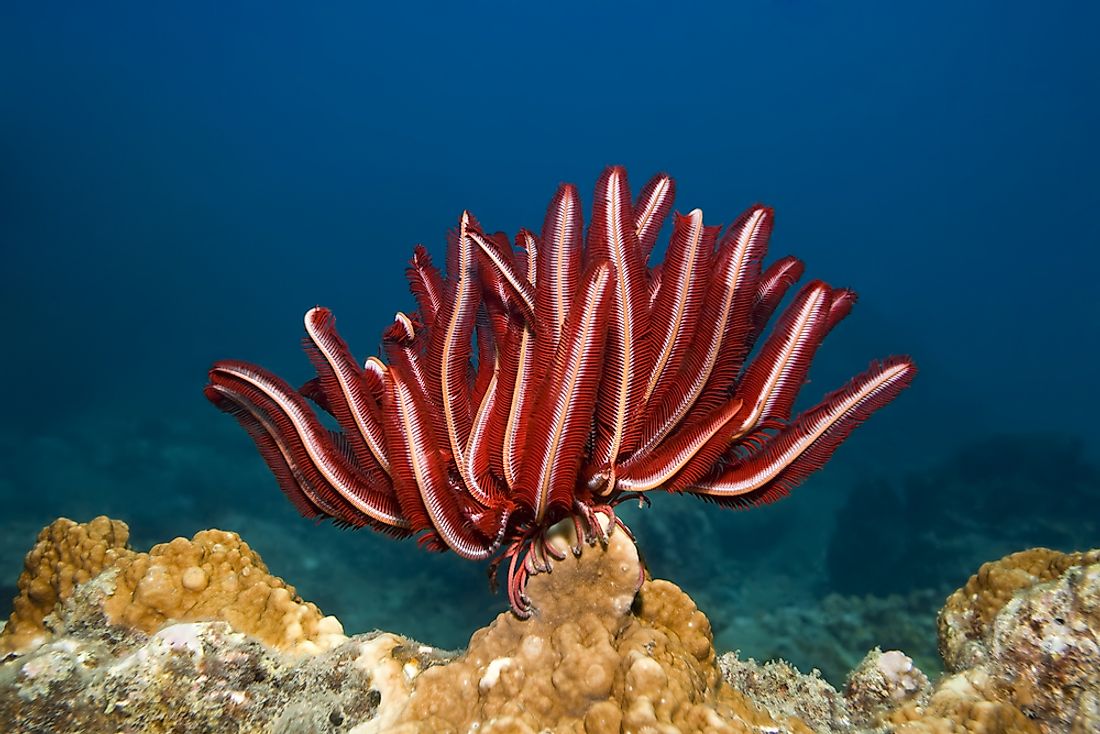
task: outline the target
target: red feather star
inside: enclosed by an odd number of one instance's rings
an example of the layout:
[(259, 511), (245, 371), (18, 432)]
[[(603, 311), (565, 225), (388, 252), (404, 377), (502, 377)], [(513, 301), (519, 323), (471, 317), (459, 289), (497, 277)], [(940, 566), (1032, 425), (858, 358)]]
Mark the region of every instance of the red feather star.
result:
[[(286, 494), (303, 516), (376, 529), (396, 537), (415, 535), (431, 550), (451, 550), (466, 559), (508, 561), (507, 591), (513, 611), (522, 618), (534, 611), (525, 593), (527, 579), (565, 557), (546, 534), (558, 521), (572, 520), (579, 544), (600, 541), (622, 524), (612, 509), (620, 502), (656, 490), (694, 494), (727, 508), (775, 502), (824, 464), (854, 428), (908, 387), (917, 369), (908, 357), (892, 357), (879, 362), (793, 419), (791, 410), (818, 346), (856, 301), (854, 292), (811, 280), (798, 291), (758, 348), (756, 342), (804, 266), (791, 256), (762, 267), (774, 216), (770, 208), (754, 205), (726, 229), (704, 225), (700, 210), (675, 216), (664, 262), (647, 264), (657, 236), (672, 208), (675, 184), (667, 175), (658, 175), (632, 200), (624, 168), (610, 167), (597, 182), (591, 221), (585, 234), (578, 190), (568, 183), (557, 189), (539, 235), (523, 229), (512, 243), (505, 234), (487, 234), (467, 212), (450, 235), (445, 278), (420, 245), (406, 272), (420, 311), (400, 314), (382, 336), (386, 362), (372, 356), (361, 366), (337, 332), (330, 311), (317, 307), (305, 314), (305, 347), (318, 375), (298, 390), (260, 367), (237, 361), (217, 362), (205, 394), (217, 407), (235, 416), (252, 438)], [(340, 430), (328, 429), (313, 406), (330, 415)]]

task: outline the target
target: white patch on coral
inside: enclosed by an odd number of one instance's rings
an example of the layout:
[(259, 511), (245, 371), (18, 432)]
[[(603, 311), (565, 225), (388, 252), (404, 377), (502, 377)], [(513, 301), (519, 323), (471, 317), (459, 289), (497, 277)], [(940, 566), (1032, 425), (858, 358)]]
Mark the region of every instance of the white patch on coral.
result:
[(486, 691), (495, 686), (499, 679), (500, 674), (503, 669), (508, 667), (513, 663), (512, 658), (508, 657), (493, 659), (487, 667), (486, 671), (479, 682), (479, 690)]
[(541, 657), (545, 646), (545, 641), (543, 637), (536, 635), (528, 634), (522, 638), (519, 648), (519, 656), (527, 660), (536, 660)]
[(891, 697), (898, 702), (907, 699), (909, 695), (923, 687), (923, 676), (919, 671), (915, 671), (912, 659), (900, 651), (896, 650), (890, 650), (881, 654), (876, 662), (876, 666), (885, 679), (893, 688), (890, 692)]
[(395, 722), (408, 699), (411, 689), (411, 682), (406, 668), (393, 655), (394, 649), (409, 642), (391, 633), (383, 633), (358, 644), (358, 652), (353, 665), (368, 673), (371, 679), (371, 687), (381, 694), (381, 703), (375, 714), (374, 718), (353, 728), (348, 734), (379, 734), (392, 731)]
[(202, 659), (204, 654), (202, 638), (207, 631), (207, 625), (203, 623), (181, 623), (166, 627), (155, 634), (149, 643), (154, 646), (159, 643), (167, 647), (171, 652), (187, 652), (197, 662)]
[(20, 673), (25, 679), (30, 680), (48, 672), (51, 668), (51, 658), (47, 655), (40, 655), (31, 659), (22, 665), (20, 669)]

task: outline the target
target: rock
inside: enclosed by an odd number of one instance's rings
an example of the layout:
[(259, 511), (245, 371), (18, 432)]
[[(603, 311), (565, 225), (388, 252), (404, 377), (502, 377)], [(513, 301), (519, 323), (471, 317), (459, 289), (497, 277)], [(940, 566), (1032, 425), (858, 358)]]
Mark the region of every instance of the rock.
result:
[(867, 725), (877, 725), (884, 714), (905, 704), (926, 699), (931, 691), (929, 680), (907, 655), (897, 650), (883, 652), (875, 647), (848, 676), (845, 687), (844, 696), (857, 722)]

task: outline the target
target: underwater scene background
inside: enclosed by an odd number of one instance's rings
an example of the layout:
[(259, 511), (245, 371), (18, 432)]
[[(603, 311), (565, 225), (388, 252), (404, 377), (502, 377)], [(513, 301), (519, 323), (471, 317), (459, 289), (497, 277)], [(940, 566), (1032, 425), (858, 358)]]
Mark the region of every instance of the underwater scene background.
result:
[(911, 353), (922, 370), (910, 391), (853, 435), (828, 466), (779, 503), (745, 512), (724, 511), (688, 497), (660, 496), (648, 510), (624, 510), (653, 573), (681, 584), (713, 621), (718, 649), (819, 667), (835, 683), (875, 644), (906, 649), (927, 672), (936, 669), (934, 612), (980, 563), (1035, 544), (1067, 550), (1100, 545), (1096, 300), (1100, 197), (1100, 65), (1092, 36), (1100, 11), (1091, 3), (834, 3), (790, 0), (725, 4), (390, 6), (337, 5), (297, 10), (256, 5), (34, 4), (0, 10), (0, 299), (5, 337), (0, 379), (7, 386), (0, 436), (0, 614), (6, 617), (23, 557), (39, 528), (62, 514), (82, 522), (102, 513), (129, 522), (136, 548), (212, 526), (239, 531), (273, 569), (352, 631), (382, 628), (453, 648), (508, 602), (489, 591), (483, 566), (362, 531), (351, 532), (297, 518), (245, 434), (201, 396), (208, 365), (227, 356), (257, 362), (299, 384), (313, 373), (298, 344), (304, 310), (325, 304), (358, 356), (373, 354), (395, 311), (414, 308), (402, 272), (418, 241), (441, 261), (446, 231), (467, 207), (492, 231), (538, 226), (558, 182), (575, 182), (589, 205), (593, 182), (606, 164), (624, 163), (638, 186), (658, 170), (678, 180), (677, 211), (701, 207), (711, 222), (727, 222), (757, 200), (777, 208), (772, 255), (797, 254), (811, 276), (857, 290), (861, 302), (819, 352), (803, 399), (809, 404), (881, 355)]

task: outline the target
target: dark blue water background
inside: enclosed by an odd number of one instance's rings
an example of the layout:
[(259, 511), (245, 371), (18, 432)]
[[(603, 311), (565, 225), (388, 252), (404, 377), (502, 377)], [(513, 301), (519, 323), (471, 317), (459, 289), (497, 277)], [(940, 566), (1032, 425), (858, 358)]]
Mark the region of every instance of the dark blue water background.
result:
[[(202, 399), (205, 371), (214, 358), (235, 357), (262, 363), (298, 383), (310, 375), (298, 344), (305, 309), (328, 305), (357, 354), (372, 354), (394, 311), (414, 308), (401, 272), (417, 241), (441, 258), (445, 231), (467, 207), (490, 229), (537, 228), (557, 183), (575, 181), (586, 195), (605, 164), (625, 163), (637, 188), (659, 169), (677, 177), (681, 212), (701, 206), (710, 222), (725, 222), (757, 200), (779, 211), (771, 253), (800, 255), (809, 275), (858, 290), (861, 303), (820, 353), (806, 396), (814, 400), (880, 355), (911, 352), (923, 369), (913, 389), (852, 437), (829, 467), (781, 504), (748, 513), (725, 512), (686, 498), (667, 498), (631, 521), (657, 574), (682, 582), (713, 615), (724, 646), (767, 656), (764, 630), (782, 626), (785, 608), (830, 623), (818, 602), (834, 591), (850, 595), (952, 589), (981, 561), (1025, 544), (1095, 545), (1100, 499), (1095, 473), (1100, 249), (1100, 58), (1093, 38), (1100, 16), (1095, 3), (903, 3), (790, 1), (732, 3), (353, 3), (296, 9), (262, 3), (28, 3), (0, 10), (0, 382), (5, 388), (0, 435), (0, 582), (9, 593), (35, 530), (61, 514), (83, 521), (101, 512), (129, 521), (138, 547), (213, 525), (240, 530), (280, 573), (356, 631), (379, 625), (455, 647), (504, 604), (485, 590), (480, 566), (298, 519), (281, 497), (244, 433)], [(961, 518), (979, 539), (937, 577), (922, 558), (931, 546), (952, 541)], [(818, 664), (796, 638), (784, 652), (804, 666)]]

